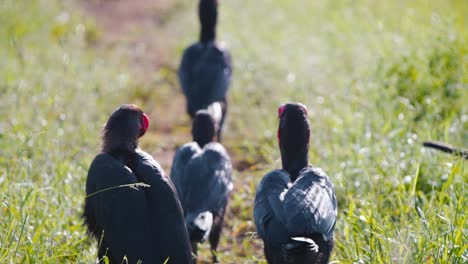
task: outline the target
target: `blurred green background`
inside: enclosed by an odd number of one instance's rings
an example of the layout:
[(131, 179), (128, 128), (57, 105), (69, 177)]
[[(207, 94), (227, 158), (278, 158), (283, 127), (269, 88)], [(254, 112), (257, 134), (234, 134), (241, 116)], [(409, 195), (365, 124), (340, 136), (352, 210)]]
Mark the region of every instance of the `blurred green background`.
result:
[[(281, 166), (276, 142), (277, 106), (288, 101), (299, 101), (307, 105), (312, 128), (310, 162), (324, 169), (335, 184), (339, 208), (332, 261), (337, 263), (468, 263), (467, 213), (468, 179), (465, 160), (421, 148), (422, 140), (437, 140), (467, 148), (468, 142), (468, 0), (373, 1), (369, 0), (290, 1), (284, 0), (247, 1), (223, 0), (220, 4), (218, 39), (233, 53), (234, 75), (229, 97), (230, 106), (224, 142), (235, 164), (235, 186), (218, 255), (221, 263), (251, 263), (264, 262), (261, 240), (256, 237), (252, 211), (256, 185), (267, 171)], [(175, 72), (183, 49), (198, 38), (197, 2), (186, 0), (28, 0), (1, 0), (0, 6), (0, 263), (90, 263), (96, 259), (95, 242), (87, 237), (81, 219), (86, 175), (89, 164), (100, 148), (100, 131), (109, 114), (121, 103), (137, 103), (151, 116), (151, 132), (142, 139), (142, 148), (152, 153), (168, 172), (175, 147), (190, 140), (189, 125)], [(209, 249), (206, 245), (201, 251), (201, 264), (210, 260)]]

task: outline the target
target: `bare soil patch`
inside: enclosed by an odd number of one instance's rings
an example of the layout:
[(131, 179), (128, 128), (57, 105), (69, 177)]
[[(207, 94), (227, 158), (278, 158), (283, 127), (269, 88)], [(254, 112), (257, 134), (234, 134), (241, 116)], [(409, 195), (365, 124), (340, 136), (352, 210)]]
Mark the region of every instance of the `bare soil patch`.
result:
[[(84, 10), (95, 18), (97, 25), (102, 33), (97, 44), (98, 49), (116, 49), (124, 55), (124, 59), (129, 63), (132, 77), (145, 92), (137, 91), (129, 91), (135, 93), (132, 99), (142, 103), (144, 110), (150, 114), (151, 122), (151, 132), (143, 138), (143, 148), (151, 152), (166, 170), (168, 174), (175, 148), (185, 141), (190, 139), (188, 132), (189, 119), (185, 115), (185, 101), (177, 83), (173, 80), (163, 85), (171, 87), (160, 88), (161, 84), (154, 80), (155, 74), (163, 67), (167, 67), (169, 60), (170, 48), (167, 44), (167, 40), (162, 38), (166, 19), (179, 7), (177, 1), (163, 0), (85, 0), (80, 2)], [(172, 71), (171, 78), (175, 79), (174, 67), (167, 68)], [(129, 89), (138, 89), (138, 87), (129, 87)]]

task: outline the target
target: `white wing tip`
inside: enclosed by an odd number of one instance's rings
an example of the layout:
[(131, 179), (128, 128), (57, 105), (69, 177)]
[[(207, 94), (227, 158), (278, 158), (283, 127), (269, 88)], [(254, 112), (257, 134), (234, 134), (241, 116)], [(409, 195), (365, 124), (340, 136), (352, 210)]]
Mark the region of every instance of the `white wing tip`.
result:
[(292, 237), (291, 240), (299, 242), (303, 242), (307, 243), (311, 245), (311, 249), (315, 252), (317, 252), (319, 251), (319, 247), (315, 242), (315, 241), (309, 238), (303, 237)]

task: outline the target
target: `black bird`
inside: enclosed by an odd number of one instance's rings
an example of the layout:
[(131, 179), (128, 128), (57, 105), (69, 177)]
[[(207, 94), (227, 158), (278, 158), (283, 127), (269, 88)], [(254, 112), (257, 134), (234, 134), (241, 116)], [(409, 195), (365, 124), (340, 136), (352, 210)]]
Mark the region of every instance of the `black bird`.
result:
[(199, 18), (201, 26), (200, 40), (185, 49), (178, 72), (179, 79), (182, 89), (187, 101), (187, 111), (192, 119), (196, 112), (201, 109), (205, 109), (211, 104), (218, 101), (222, 107), (222, 116), (217, 133), (217, 139), (220, 143), (222, 130), (228, 106), (227, 97), (227, 92), (230, 84), (232, 71), (231, 62), (231, 56), (229, 52), (219, 46), (215, 42), (217, 18), (218, 0), (200, 0), (199, 5)]
[(440, 142), (426, 141), (424, 143), (423, 141), (423, 146), (430, 148), (431, 148), (447, 153), (454, 155), (459, 156), (465, 159), (468, 159), (468, 150), (460, 148), (457, 148)]
[(313, 167), (308, 164), (308, 157), (310, 130), (306, 107), (298, 103), (289, 103), (278, 108), (280, 122), (278, 130), (278, 137), (283, 169), (269, 172), (263, 178), (257, 188), (257, 193), (255, 198), (254, 215), (258, 235), (264, 240), (264, 251), (268, 263), (327, 263), (334, 245), (333, 235), (337, 214), (337, 205), (334, 187), (326, 174), (319, 168)]
[(197, 243), (204, 242), (208, 237), (210, 244), (214, 263), (217, 263), (216, 250), (221, 233), (224, 216), (230, 193), (233, 187), (231, 176), (232, 171), (232, 167), (230, 159), (224, 147), (219, 143), (213, 141), (215, 136), (215, 126), (213, 118), (207, 110), (199, 110), (193, 119), (192, 134), (194, 142), (186, 143), (177, 150), (172, 164), (171, 177), (177, 189), (184, 210), (193, 252), (195, 256), (193, 261), (196, 262), (197, 248)]
[[(98, 241), (98, 258), (103, 264), (105, 255), (111, 263), (121, 263), (125, 256), (130, 264), (140, 261), (144, 263), (163, 263), (168, 259), (168, 263), (192, 263), (190, 245), (180, 202), (172, 182), (164, 173), (159, 164), (148, 154), (138, 148), (138, 138), (144, 135), (149, 125), (148, 117), (136, 105), (123, 105), (114, 111), (107, 122), (103, 132), (103, 146), (102, 153), (96, 156), (89, 169), (86, 185), (86, 196), (83, 217), (89, 233)], [(133, 184), (133, 187), (124, 186)]]

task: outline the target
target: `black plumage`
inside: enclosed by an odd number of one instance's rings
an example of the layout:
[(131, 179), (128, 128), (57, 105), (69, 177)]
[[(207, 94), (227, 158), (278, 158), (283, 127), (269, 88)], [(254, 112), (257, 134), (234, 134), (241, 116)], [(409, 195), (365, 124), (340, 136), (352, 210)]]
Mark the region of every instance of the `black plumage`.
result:
[(279, 144), (281, 152), (283, 169), (271, 171), (265, 175), (257, 188), (257, 193), (255, 199), (254, 216), (258, 234), (263, 240), (265, 253), (268, 263), (327, 263), (334, 245), (333, 235), (337, 214), (337, 205), (334, 187), (327, 175), (319, 168), (308, 166), (308, 155), (310, 131), (306, 108), (302, 105), (297, 103), (290, 103), (279, 108), (280, 123), (278, 131)]
[(165, 176), (163, 171), (157, 162), (148, 154), (137, 148), (138, 138), (146, 132), (148, 125), (148, 120), (146, 116), (140, 109), (133, 105), (124, 105), (116, 110), (109, 119), (104, 130), (104, 139), (103, 152), (95, 157), (89, 169), (86, 185), (86, 196), (83, 217), (89, 232), (98, 242), (98, 257), (102, 263), (105, 255), (111, 263), (121, 263), (125, 256), (130, 264), (140, 261), (144, 263), (163, 263), (168, 259), (168, 263), (191, 263), (191, 250), (182, 210), (175, 188), (169, 178)]
[(217, 0), (200, 0), (199, 7), (199, 16), (201, 27), (200, 40), (185, 49), (178, 72), (180, 84), (187, 101), (187, 111), (192, 119), (196, 112), (201, 109), (205, 109), (211, 104), (218, 101), (222, 107), (222, 117), (218, 125), (217, 135), (220, 142), (221, 136), (228, 105), (227, 98), (228, 89), (231, 81), (232, 69), (231, 56), (228, 51), (216, 44), (215, 39), (216, 34), (217, 12)]
[(192, 133), (194, 141), (181, 146), (176, 152), (172, 165), (171, 176), (179, 195), (185, 214), (186, 222), (195, 257), (197, 253), (197, 244), (208, 239), (213, 253), (213, 262), (218, 262), (215, 253), (221, 233), (224, 216), (230, 193), (233, 187), (231, 176), (232, 171), (232, 167), (230, 159), (224, 147), (219, 142), (213, 142), (215, 131), (214, 121), (208, 111), (201, 110), (197, 112), (193, 121)]

